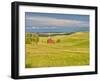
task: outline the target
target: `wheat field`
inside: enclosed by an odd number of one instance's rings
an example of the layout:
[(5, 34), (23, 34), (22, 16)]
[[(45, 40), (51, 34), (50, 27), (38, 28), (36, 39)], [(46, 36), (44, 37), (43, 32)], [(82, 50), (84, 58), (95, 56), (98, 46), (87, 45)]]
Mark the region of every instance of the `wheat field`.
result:
[(25, 44), (26, 49), (25, 62), (25, 67), (27, 68), (44, 67), (53, 67), (70, 66), (78, 66), (89, 65), (89, 32), (75, 32), (75, 33), (68, 35), (60, 35), (52, 36), (52, 38), (54, 41), (61, 40), (58, 42), (53, 43), (55, 44), (49, 44), (47, 43), (48, 37), (39, 36), (39, 40), (37, 44), (31, 44), (33, 43), (27, 44)]

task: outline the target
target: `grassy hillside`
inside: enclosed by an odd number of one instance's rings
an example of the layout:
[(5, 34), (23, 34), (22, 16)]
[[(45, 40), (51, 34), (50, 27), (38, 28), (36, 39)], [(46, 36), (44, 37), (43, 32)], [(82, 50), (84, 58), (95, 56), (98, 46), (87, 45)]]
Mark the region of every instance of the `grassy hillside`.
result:
[(85, 65), (89, 65), (89, 33), (87, 32), (75, 32), (77, 33), (73, 33), (69, 35), (60, 35), (52, 36), (52, 38), (55, 42), (56, 41), (59, 39), (61, 41), (54, 43), (56, 44), (47, 44), (47, 41), (48, 37), (39, 36), (39, 40), (38, 44), (26, 44), (26, 60), (25, 67), (27, 68), (42, 67), (50, 67), (65, 66), (72, 66)]

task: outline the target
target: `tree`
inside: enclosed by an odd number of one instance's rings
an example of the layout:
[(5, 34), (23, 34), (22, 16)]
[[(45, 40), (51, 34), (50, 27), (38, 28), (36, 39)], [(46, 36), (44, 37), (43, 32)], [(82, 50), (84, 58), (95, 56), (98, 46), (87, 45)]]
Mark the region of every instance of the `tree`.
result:
[(38, 44), (39, 40), (39, 37), (37, 33), (33, 33), (32, 35), (31, 42), (32, 40), (32, 44)]
[(62, 41), (59, 39), (58, 38), (56, 42), (59, 43)]

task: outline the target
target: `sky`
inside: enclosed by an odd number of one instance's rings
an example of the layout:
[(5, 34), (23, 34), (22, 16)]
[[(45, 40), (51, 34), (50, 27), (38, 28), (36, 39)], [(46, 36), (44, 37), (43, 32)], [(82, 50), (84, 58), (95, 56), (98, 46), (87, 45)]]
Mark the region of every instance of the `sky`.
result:
[(25, 12), (25, 31), (28, 32), (78, 32), (82, 31), (86, 32), (84, 31), (89, 31), (89, 15), (80, 15), (76, 14), (78, 15), (72, 14), (60, 14), (56, 13), (58, 14), (54, 13), (43, 13), (29, 12)]

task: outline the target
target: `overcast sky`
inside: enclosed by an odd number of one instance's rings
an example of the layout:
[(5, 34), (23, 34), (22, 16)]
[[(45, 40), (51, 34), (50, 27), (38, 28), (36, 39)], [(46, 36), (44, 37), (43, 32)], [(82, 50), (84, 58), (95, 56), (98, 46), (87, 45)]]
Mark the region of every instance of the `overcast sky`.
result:
[(66, 14), (62, 14), (46, 13), (39, 13), (29, 12), (25, 12), (25, 24), (26, 32), (69, 32), (67, 31), (72, 32), (75, 30), (76, 31), (89, 31), (89, 16), (87, 15), (82, 15)]

